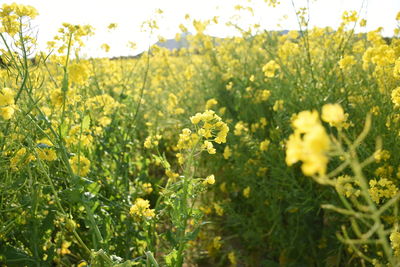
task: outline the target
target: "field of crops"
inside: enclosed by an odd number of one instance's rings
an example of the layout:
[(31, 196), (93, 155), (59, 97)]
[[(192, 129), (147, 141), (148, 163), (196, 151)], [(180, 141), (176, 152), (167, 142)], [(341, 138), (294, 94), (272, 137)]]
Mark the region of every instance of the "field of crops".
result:
[[(37, 51), (35, 33), (29, 26), (38, 14), (34, 7), (5, 3), (0, 11), (0, 266), (153, 266), (294, 266), (400, 266), (399, 197), (400, 193), (400, 11), (393, 21), (398, 27), (390, 38), (383, 38), (379, 29), (365, 33), (354, 32), (355, 25), (365, 26), (366, 22), (353, 11), (344, 12), (339, 28), (308, 28), (306, 8), (298, 11), (299, 30), (286, 32), (260, 30), (259, 25), (241, 30), (241, 37), (219, 38), (205, 34), (207, 26), (218, 23), (217, 18), (207, 21), (185, 20), (196, 28), (196, 32), (186, 36), (189, 46), (178, 50), (170, 50), (156, 45), (134, 58), (87, 58), (79, 56), (81, 49), (94, 30), (88, 25), (63, 24), (46, 52)], [(149, 29), (157, 27), (156, 22), (148, 22)], [(182, 34), (188, 31), (182, 23)], [(277, 1), (266, 1), (272, 6)]]

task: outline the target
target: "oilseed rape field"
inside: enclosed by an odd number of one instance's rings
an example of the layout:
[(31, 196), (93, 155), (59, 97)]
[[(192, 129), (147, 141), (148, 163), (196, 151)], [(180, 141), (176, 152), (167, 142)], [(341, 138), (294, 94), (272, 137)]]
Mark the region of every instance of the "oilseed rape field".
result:
[[(172, 266), (293, 266), (400, 266), (400, 231), (399, 226), (400, 168), (400, 13), (392, 18), (397, 27), (391, 37), (383, 37), (381, 28), (366, 32), (355, 32), (355, 26), (364, 27), (367, 22), (355, 11), (345, 11), (337, 28), (309, 27), (306, 8), (296, 12), (300, 29), (284, 32), (263, 30), (256, 24), (240, 30), (241, 36), (222, 38), (206, 35), (206, 28), (219, 22), (217, 18), (203, 21), (187, 19), (175, 39), (186, 38), (188, 46), (172, 50), (156, 44), (136, 57), (105, 58), (80, 56), (81, 50), (95, 32), (90, 25), (63, 24), (45, 52), (36, 49), (37, 38), (31, 24), (39, 14), (35, 7), (15, 3), (1, 5), (0, 13), (0, 266), (120, 266)], [(148, 21), (149, 31), (158, 27), (156, 21)], [(264, 4), (279, 8), (279, 2), (270, 0)], [(193, 26), (196, 31), (189, 35), (185, 23)], [(102, 49), (110, 49), (106, 39)], [(110, 23), (109, 30), (118, 26)]]

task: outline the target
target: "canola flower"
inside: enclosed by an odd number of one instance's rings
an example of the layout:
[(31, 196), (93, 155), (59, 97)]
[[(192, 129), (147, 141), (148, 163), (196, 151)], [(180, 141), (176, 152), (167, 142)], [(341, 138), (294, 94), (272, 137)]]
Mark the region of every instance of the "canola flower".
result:
[(157, 135), (153, 136), (151, 135), (147, 137), (146, 138), (144, 142), (144, 147), (148, 149), (152, 148), (153, 147), (157, 147), (159, 143), (159, 141), (162, 137), (161, 135)]
[(32, 161), (36, 160), (36, 157), (29, 151), (24, 147), (23, 147), (16, 151), (16, 152), (10, 160), (10, 166), (12, 170), (16, 171), (20, 169), (23, 166)]
[[(294, 116), (292, 122), (292, 126), (294, 129), (294, 133), (290, 135), (286, 145), (286, 164), (290, 166), (299, 161), (303, 161), (301, 168), (304, 174), (308, 176), (318, 175), (321, 177), (326, 174), (327, 166), (329, 159), (326, 153), (329, 151), (331, 142), (329, 137), (319, 119), (319, 113), (314, 110), (312, 111), (303, 111)], [(333, 126), (338, 126), (346, 119), (342, 107), (338, 104), (327, 104), (322, 107), (322, 119), (326, 122)]]
[[(177, 148), (183, 150), (192, 149), (200, 140), (204, 140), (202, 142), (201, 149), (206, 151), (210, 154), (215, 154), (216, 150), (214, 147), (213, 142), (221, 144), (226, 142), (226, 137), (229, 131), (229, 128), (215, 112), (211, 110), (207, 110), (203, 113), (198, 113), (190, 118), (191, 122), (196, 126), (198, 132), (193, 132), (187, 128), (183, 129), (181, 135), (180, 133)], [(178, 153), (177, 156), (181, 162), (183, 161), (181, 153)]]
[(242, 193), (245, 198), (249, 198), (251, 190), (251, 187), (250, 186), (246, 186), (248, 187), (244, 188)]
[(90, 167), (91, 163), (89, 159), (82, 155), (78, 156), (77, 154), (69, 159), (69, 162), (73, 171), (75, 175), (82, 176), (86, 176), (90, 171)]
[(303, 111), (297, 115), (292, 124), (295, 131), (289, 138), (287, 142), (286, 157), (286, 163), (290, 166), (299, 161), (303, 162), (301, 167), (304, 174), (310, 176), (317, 174), (321, 176), (326, 173), (328, 158), (325, 153), (329, 150), (330, 141), (328, 135), (318, 119), (318, 115), (317, 111)]
[(25, 5), (14, 3), (11, 4), (3, 4), (0, 10), (0, 19), (1, 25), (0, 32), (4, 32), (12, 36), (16, 35), (19, 31), (21, 26), (22, 19), (34, 19), (38, 14), (37, 10), (33, 6)]
[(6, 87), (0, 90), (0, 116), (5, 120), (10, 120), (13, 116), (15, 112), (16, 108), (16, 105), (14, 105), (14, 97), (15, 95), (13, 91), (9, 88)]
[(399, 191), (395, 184), (390, 180), (386, 178), (382, 178), (377, 181), (376, 179), (369, 180), (369, 185), (370, 187), (369, 192), (370, 194), (372, 199), (378, 204), (380, 204), (383, 199), (389, 199), (396, 195)]
[(52, 149), (53, 145), (49, 140), (44, 138), (45, 139), (38, 140), (37, 143), (37, 148), (36, 150), (39, 158), (43, 160), (49, 161), (53, 161), (57, 159), (57, 154), (56, 152), (53, 148)]
[[(211, 167), (218, 167), (218, 187), (210, 187), (214, 198), (199, 201), (203, 212), (211, 216), (236, 216), (239, 233), (244, 229), (262, 246), (253, 230), (248, 228), (245, 219), (251, 218), (256, 232), (265, 232), (266, 221), (258, 222), (260, 212), (248, 213), (248, 208), (237, 200), (256, 201), (252, 207), (259, 211), (277, 204), (275, 199), (256, 199), (253, 178), (262, 181), (270, 178), (274, 183), (256, 183), (257, 190), (274, 190), (274, 184), (286, 183), (277, 164), (269, 164), (282, 149), (288, 125), (287, 114), (299, 105), (318, 105), (328, 99), (339, 99), (350, 106), (357, 122), (360, 111), (371, 110), (379, 123), (387, 120), (386, 150), (378, 151), (374, 156), (375, 162), (367, 170), (378, 178), (370, 180), (370, 194), (374, 202), (381, 206), (397, 194), (398, 182), (395, 177), (398, 170), (397, 158), (387, 140), (396, 140), (398, 132), (400, 97), (397, 91), (400, 74), (399, 44), (395, 37), (390, 43), (385, 41), (378, 30), (367, 34), (367, 38), (347, 30), (358, 18), (355, 12), (347, 12), (339, 29), (308, 29), (306, 56), (303, 42), (304, 36), (295, 31), (273, 37), (275, 41), (269, 54), (264, 48), (267, 35), (251, 33), (252, 43), (249, 47), (249, 33), (227, 40), (218, 41), (218, 46), (204, 33), (208, 23), (194, 22), (195, 26), (201, 34), (187, 38), (197, 46), (171, 52), (155, 46), (150, 56), (152, 71), (142, 97), (138, 85), (142, 82), (136, 75), (127, 75), (129, 69), (143, 70), (142, 61), (97, 59), (88, 61), (81, 57), (65, 66), (66, 39), (72, 37), (72, 52), (77, 52), (83, 43), (83, 37), (91, 35), (93, 28), (65, 23), (50, 46), (62, 56), (50, 55), (48, 65), (30, 69), (28, 87), (34, 84), (31, 91), (33, 99), (44, 114), (31, 111), (25, 90), (18, 100), (18, 110), (14, 101), (17, 85), (4, 70), (0, 70), (6, 88), (0, 90), (0, 122), (4, 130), (0, 132), (0, 141), (5, 150), (1, 160), (11, 168), (0, 168), (0, 172), (11, 181), (32, 175), (39, 181), (40, 202), (35, 216), (25, 216), (16, 220), (15, 229), (49, 214), (47, 205), (54, 205), (56, 198), (41, 188), (43, 177), (38, 175), (36, 160), (40, 159), (51, 177), (63, 176), (65, 170), (57, 159), (57, 151), (62, 151), (62, 142), (56, 146), (43, 136), (55, 137), (48, 127), (52, 126), (64, 141), (67, 152), (80, 151), (81, 157), (70, 157), (70, 165), (75, 175), (90, 176), (81, 180), (97, 179), (89, 188), (105, 197), (112, 192), (110, 202), (119, 201), (130, 204), (132, 191), (143, 197), (151, 193), (151, 198), (159, 196), (163, 182), (180, 185), (187, 176), (194, 160), (186, 161), (191, 153), (197, 156), (201, 151), (213, 155), (223, 151), (220, 156), (213, 157)], [(321, 116), (315, 111), (300, 113), (292, 119), (293, 133), (286, 144), (286, 161), (292, 165), (300, 161), (302, 171), (307, 175), (322, 175), (326, 173), (331, 142), (323, 125), (329, 125), (339, 131), (347, 125), (347, 115), (338, 103), (322, 106)], [(125, 233), (120, 223), (126, 216), (117, 209), (97, 208), (94, 212), (95, 218), (108, 218), (97, 222), (105, 232), (110, 252), (124, 244), (120, 239)], [(205, 229), (206, 242), (212, 243), (213, 256), (225, 258), (225, 264), (247, 263), (246, 246), (250, 242), (243, 238), (243, 248), (224, 256), (232, 249), (228, 240), (221, 243), (221, 232), (216, 229)], [(36, 14), (27, 8), (15, 4), (3, 9), (1, 31), (11, 36)], [(152, 236), (148, 228), (143, 229), (144, 220), (129, 220), (135, 230), (129, 237), (132, 243), (130, 257), (140, 257), (150, 245), (142, 237)], [(362, 196), (356, 177), (343, 175), (334, 179), (336, 191), (350, 202)], [(155, 212), (150, 207), (150, 201), (137, 197), (129, 211), (133, 218), (155, 218)], [(181, 119), (188, 111), (199, 107), (198, 103), (205, 104), (206, 112), (191, 117), (192, 125), (182, 130), (176, 144), (177, 128), (171, 125), (186, 125)], [(45, 231), (37, 248), (54, 248), (53, 240), (60, 246), (68, 233), (49, 234)], [(384, 218), (389, 240), (396, 255), (399, 247), (397, 228), (392, 225), (393, 218)], [(168, 162), (149, 156), (152, 151), (143, 151), (160, 145), (156, 134), (163, 131), (163, 146), (157, 147)], [(216, 183), (214, 174), (202, 179), (192, 179), (196, 185), (208, 186)], [(156, 235), (153, 245), (160, 245), (160, 255), (169, 255), (162, 235)], [(327, 77), (343, 77), (344, 84), (334, 83), (332, 90), (326, 90)], [(67, 210), (80, 221), (88, 221), (80, 207)], [(65, 246), (65, 255), (81, 255), (75, 251), (80, 244), (72, 240), (74, 246)], [(63, 179), (53, 179), (56, 190), (73, 189), (73, 185), (61, 184)], [(63, 83), (63, 71), (58, 64), (67, 68), (68, 91), (58, 86)], [(135, 126), (131, 125), (136, 103), (142, 104)], [(195, 240), (183, 249), (203, 249), (205, 245)], [(228, 124), (233, 125), (235, 138), (224, 146), (229, 130)], [(31, 192), (29, 183), (22, 183), (21, 193), (16, 193), (16, 200), (26, 192)], [(395, 108), (392, 112), (375, 99), (392, 101)], [(268, 246), (283, 247), (279, 237), (268, 241)], [(282, 265), (290, 254), (302, 251), (295, 244), (296, 251), (282, 252)], [(381, 249), (362, 246), (363, 250), (382, 256)], [(18, 243), (5, 231), (2, 236), (9, 244)], [(337, 45), (348, 39), (345, 51), (337, 52)], [(94, 241), (84, 233), (82, 239), (89, 247)], [(4, 219), (16, 216), (7, 209), (3, 209)], [(3, 208), (10, 204), (14, 209), (16, 201), (5, 199)], [(61, 264), (62, 258), (57, 254), (51, 263)], [(228, 118), (224, 123), (211, 109), (218, 110), (218, 114)], [(66, 220), (55, 218), (56, 229)], [(45, 76), (42, 89), (34, 81), (41, 81), (41, 75)], [(279, 201), (291, 192), (279, 192)], [(314, 91), (312, 96), (306, 91), (311, 84)], [(60, 193), (61, 205), (65, 204), (65, 196)], [(170, 229), (161, 222), (156, 228)], [(107, 222), (111, 217), (117, 231)], [(61, 107), (65, 107), (65, 117), (61, 118)], [(5, 55), (5, 64), (9, 64), (10, 55)], [(209, 94), (201, 95), (205, 85)], [(23, 140), (27, 137), (34, 141), (29, 144)], [(188, 220), (189, 228), (193, 227), (194, 220)], [(305, 11), (300, 11), (303, 22), (306, 15)], [(111, 48), (105, 43), (102, 48), (107, 51)], [(104, 204), (103, 200), (96, 196), (96, 202)], [(260, 26), (254, 25), (251, 30), (258, 31)], [(284, 96), (293, 91), (294, 98)], [(180, 198), (173, 192), (171, 200)], [(300, 208), (292, 208), (288, 212), (297, 212)], [(285, 230), (291, 230), (289, 219)], [(166, 68), (175, 76), (166, 75)], [(44, 254), (43, 261), (52, 256)], [(200, 161), (198, 168), (206, 168)], [(75, 266), (84, 259), (76, 259)], [(251, 11), (246, 6), (238, 9)], [(171, 227), (173, 236), (177, 229)], [(180, 25), (186, 33), (187, 27)], [(74, 230), (81, 231), (77, 225)]]
[(342, 107), (338, 104), (327, 104), (322, 107), (322, 114), (321, 116), (322, 120), (328, 123), (332, 126), (338, 127), (346, 120), (346, 116)]
[(397, 231), (390, 233), (390, 237), (391, 245), (394, 251), (394, 255), (396, 256), (400, 256), (400, 233)]
[(354, 56), (350, 55), (346, 55), (338, 62), (339, 66), (342, 70), (345, 70), (347, 71), (352, 68), (351, 67), (357, 63)]
[(207, 176), (203, 182), (203, 184), (208, 185), (206, 184), (210, 185), (213, 185), (215, 182), (215, 177), (214, 175), (210, 175), (208, 176)]
[(270, 140), (267, 139), (261, 142), (259, 147), (260, 149), (260, 151), (267, 151), (270, 144)]
[(263, 66), (262, 70), (264, 73), (265, 77), (270, 78), (274, 77), (276, 73), (276, 71), (280, 69), (279, 63), (278, 65), (274, 60), (271, 60)]
[(152, 184), (150, 183), (143, 183), (142, 186), (143, 191), (147, 194), (151, 194), (153, 191)]
[(394, 104), (396, 108), (400, 107), (400, 87), (398, 87), (392, 91), (391, 96), (392, 103)]
[(232, 155), (232, 151), (229, 146), (226, 146), (224, 149), (223, 155), (224, 159), (229, 159)]
[(155, 216), (155, 212), (154, 209), (150, 209), (150, 204), (149, 200), (145, 200), (141, 198), (137, 198), (134, 203), (130, 208), (129, 214), (139, 217), (151, 218)]
[(337, 177), (335, 185), (336, 189), (338, 193), (347, 197), (347, 198), (354, 197), (359, 197), (361, 193), (360, 187), (359, 186), (359, 182), (354, 179), (354, 178), (347, 175), (344, 175)]

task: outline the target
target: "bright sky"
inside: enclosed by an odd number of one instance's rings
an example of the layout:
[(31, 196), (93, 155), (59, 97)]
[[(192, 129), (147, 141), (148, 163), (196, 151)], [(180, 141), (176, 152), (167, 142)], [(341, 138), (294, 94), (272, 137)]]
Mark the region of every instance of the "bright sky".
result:
[[(181, 22), (186, 26), (190, 25), (184, 18), (186, 13), (195, 19), (210, 19), (214, 16), (218, 16), (220, 23), (209, 29), (208, 34), (222, 37), (236, 34), (234, 30), (228, 28), (224, 25), (227, 21), (231, 21), (231, 17), (239, 13), (234, 9), (234, 5), (253, 6), (255, 13), (253, 17), (247, 11), (241, 11), (242, 18), (237, 21), (242, 26), (259, 23), (263, 28), (273, 30), (294, 30), (298, 29), (295, 13), (291, 0), (281, 0), (281, 4), (274, 8), (270, 7), (262, 0), (206, 0), (69, 0), (0, 0), (0, 4), (15, 2), (34, 6), (38, 10), (39, 14), (34, 23), (38, 26), (38, 35), (40, 47), (44, 49), (47, 41), (51, 40), (63, 22), (68, 22), (74, 24), (91, 24), (96, 30), (96, 35), (90, 38), (83, 53), (88, 56), (108, 56), (131, 55), (146, 49), (149, 43), (154, 43), (158, 37), (150, 38), (148, 33), (144, 33), (140, 31), (143, 21), (154, 18), (156, 8), (164, 11), (163, 15), (157, 15), (160, 29), (156, 35), (160, 35), (166, 38), (174, 38), (175, 34), (180, 31), (178, 26)], [(391, 36), (397, 25), (395, 19), (397, 13), (400, 9), (400, 0), (310, 0), (310, 24), (314, 26), (330, 26), (334, 28), (338, 26), (343, 10), (353, 10), (360, 11), (361, 17), (367, 19), (367, 30), (373, 30), (380, 26), (384, 27), (383, 35)], [(293, 0), (297, 9), (306, 5), (307, 0)], [(112, 47), (108, 54), (99, 48), (105, 42)], [(118, 28), (111, 32), (107, 31), (107, 26), (111, 23), (118, 23)], [(127, 46), (129, 41), (137, 43), (138, 48), (135, 52)], [(189, 31), (195, 31), (189, 27)], [(287, 19), (282, 18), (287, 15)]]

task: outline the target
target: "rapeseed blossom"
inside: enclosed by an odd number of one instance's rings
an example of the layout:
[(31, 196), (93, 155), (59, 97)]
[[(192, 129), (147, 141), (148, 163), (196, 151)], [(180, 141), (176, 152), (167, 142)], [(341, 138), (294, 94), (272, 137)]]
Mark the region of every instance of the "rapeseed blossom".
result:
[(89, 159), (82, 155), (78, 156), (79, 155), (76, 155), (69, 159), (69, 160), (72, 170), (75, 175), (82, 176), (86, 176), (89, 172), (91, 163)]
[(154, 209), (150, 209), (150, 204), (149, 200), (145, 200), (141, 198), (137, 198), (135, 201), (134, 205), (131, 206), (129, 213), (132, 215), (134, 215), (140, 217), (144, 217), (151, 218), (155, 216), (155, 212)]
[(400, 256), (400, 233), (397, 231), (390, 233), (390, 237), (391, 245), (394, 251), (394, 253), (396, 256)]
[(286, 145), (286, 163), (290, 166), (299, 161), (303, 162), (301, 167), (304, 174), (308, 176), (312, 176), (317, 174), (321, 176), (325, 174), (327, 166), (328, 160), (326, 153), (329, 149), (330, 145), (330, 140), (318, 117), (318, 111), (303, 111), (297, 114), (293, 120), (292, 125), (295, 131), (289, 138)]
[(391, 96), (392, 103), (394, 104), (396, 108), (400, 107), (400, 87), (398, 87), (392, 91)]
[(14, 92), (9, 88), (6, 87), (0, 90), (0, 116), (5, 120), (10, 120), (14, 114), (16, 107), (14, 104)]
[(259, 147), (260, 149), (260, 151), (267, 151), (270, 143), (270, 140), (266, 139), (265, 140), (261, 142)]
[(343, 108), (338, 104), (327, 104), (322, 107), (322, 114), (321, 116), (322, 120), (328, 123), (332, 126), (336, 126), (336, 127), (340, 126), (342, 122), (346, 120), (346, 117)]
[(213, 185), (215, 182), (215, 177), (214, 175), (210, 175), (206, 177), (203, 183), (206, 184)]
[(280, 69), (280, 67), (273, 59), (263, 66), (262, 70), (264, 73), (265, 77), (270, 78), (274, 77), (275, 75), (276, 70)]
[(57, 159), (57, 155), (55, 150), (51, 147), (53, 147), (53, 145), (48, 139), (44, 138), (37, 141), (37, 148), (36, 150), (39, 158), (43, 160), (49, 161), (53, 161)]
[(372, 199), (378, 204), (380, 204), (381, 200), (385, 198), (388, 199), (392, 198), (394, 196), (398, 193), (398, 189), (393, 182), (385, 178), (382, 178), (378, 181), (375, 179), (370, 180), (369, 183), (370, 187), (369, 192), (371, 196)]

